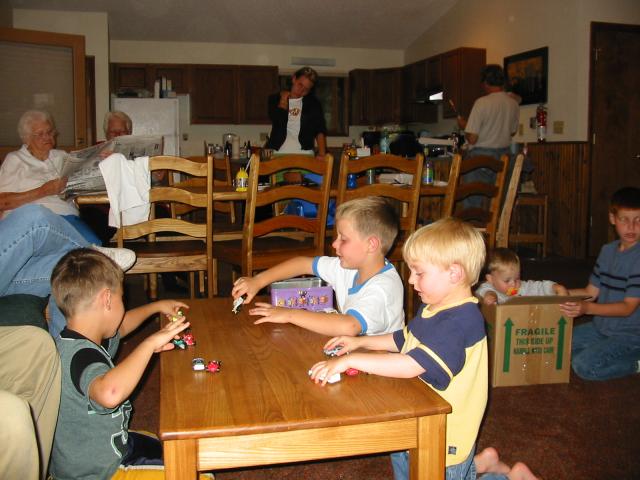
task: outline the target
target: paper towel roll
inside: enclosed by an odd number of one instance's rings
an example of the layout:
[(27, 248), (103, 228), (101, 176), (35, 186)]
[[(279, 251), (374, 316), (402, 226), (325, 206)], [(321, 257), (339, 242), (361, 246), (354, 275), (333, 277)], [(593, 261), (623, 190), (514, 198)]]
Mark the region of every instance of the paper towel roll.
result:
[(235, 135), (232, 139), (232, 159), (236, 159), (240, 158), (240, 141), (239, 136)]

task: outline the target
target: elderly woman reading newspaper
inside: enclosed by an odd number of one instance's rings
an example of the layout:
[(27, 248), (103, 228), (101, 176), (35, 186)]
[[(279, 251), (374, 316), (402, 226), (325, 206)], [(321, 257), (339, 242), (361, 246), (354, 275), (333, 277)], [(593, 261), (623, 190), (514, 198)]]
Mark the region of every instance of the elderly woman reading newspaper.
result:
[(66, 152), (55, 149), (57, 133), (54, 121), (49, 113), (39, 110), (30, 110), (23, 114), (18, 123), (18, 133), (24, 144), (19, 150), (9, 153), (0, 167), (0, 217), (4, 216), (7, 212), (27, 204), (39, 204), (64, 218), (91, 244), (101, 244), (100, 240), (90, 228), (78, 216), (79, 212), (73, 201), (63, 199), (60, 195), (64, 190), (68, 179), (60, 174), (65, 160)]

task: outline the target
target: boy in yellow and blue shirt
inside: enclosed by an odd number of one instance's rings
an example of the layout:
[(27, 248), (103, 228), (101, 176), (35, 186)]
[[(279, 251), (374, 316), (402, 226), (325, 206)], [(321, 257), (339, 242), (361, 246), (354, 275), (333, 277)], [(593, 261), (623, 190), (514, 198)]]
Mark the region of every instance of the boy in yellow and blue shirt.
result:
[[(452, 412), (447, 417), (446, 452), (447, 479), (475, 478), (474, 452), (476, 439), (486, 405), (488, 392), (488, 356), (484, 320), (477, 306), (478, 301), (471, 292), (471, 286), (477, 282), (485, 260), (485, 246), (483, 236), (471, 226), (457, 219), (447, 218), (421, 228), (409, 237), (404, 246), (404, 257), (411, 271), (409, 282), (419, 294), (423, 304), (417, 316), (403, 329), (389, 334), (353, 337), (345, 336), (332, 338), (324, 347), (328, 349), (342, 346), (337, 358), (317, 363), (311, 368), (311, 376), (314, 381), (323, 383), (334, 374), (352, 368), (370, 373), (399, 378), (418, 377), (451, 404)], [(392, 453), (394, 476), (397, 480), (408, 478), (408, 452)], [(359, 348), (387, 352), (383, 354), (350, 353)]]

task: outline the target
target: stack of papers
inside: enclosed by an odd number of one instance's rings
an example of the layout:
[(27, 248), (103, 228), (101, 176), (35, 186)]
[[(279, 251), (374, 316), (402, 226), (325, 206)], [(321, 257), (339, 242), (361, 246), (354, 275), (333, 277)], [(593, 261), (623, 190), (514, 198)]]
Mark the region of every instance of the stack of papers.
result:
[(404, 173), (381, 173), (378, 178), (379, 183), (393, 184), (406, 185), (411, 185), (413, 181), (413, 175)]

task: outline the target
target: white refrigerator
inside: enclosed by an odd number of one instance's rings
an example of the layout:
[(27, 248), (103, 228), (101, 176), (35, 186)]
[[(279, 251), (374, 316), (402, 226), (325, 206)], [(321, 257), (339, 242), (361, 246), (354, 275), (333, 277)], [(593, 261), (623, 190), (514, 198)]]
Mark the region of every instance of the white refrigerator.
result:
[(132, 120), (133, 128), (132, 135), (162, 134), (163, 138), (163, 154), (180, 156), (180, 127), (179, 104), (177, 98), (125, 98), (111, 97), (111, 108), (126, 113)]

